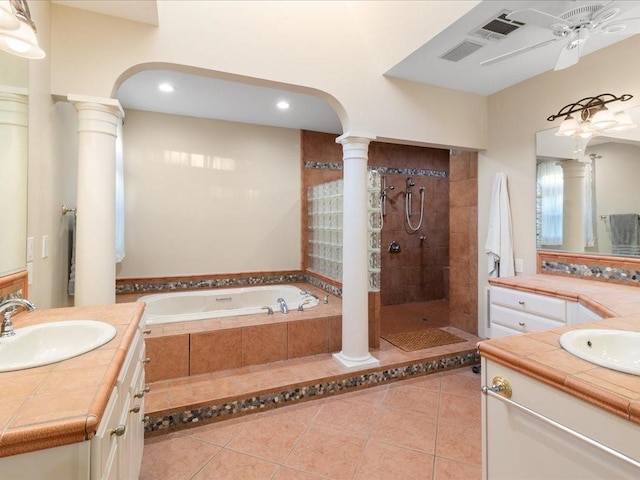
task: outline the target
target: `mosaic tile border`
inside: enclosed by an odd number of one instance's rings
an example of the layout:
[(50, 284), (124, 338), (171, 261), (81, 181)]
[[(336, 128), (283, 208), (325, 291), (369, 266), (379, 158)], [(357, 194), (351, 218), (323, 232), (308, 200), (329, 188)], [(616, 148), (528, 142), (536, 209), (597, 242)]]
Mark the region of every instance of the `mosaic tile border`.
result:
[(638, 286), (640, 285), (640, 270), (632, 269), (611, 267), (611, 266), (604, 267), (600, 265), (591, 265), (582, 263), (542, 260), (541, 265), (542, 273), (556, 274), (579, 277), (594, 280), (592, 279), (607, 281), (616, 281), (616, 283), (623, 283)]
[(8, 294), (4, 296), (0, 296), (0, 303), (4, 303), (6, 301), (13, 299), (20, 298), (24, 298), (23, 295), (22, 289), (19, 289), (15, 291)]
[(302, 274), (266, 275), (258, 275), (247, 277), (233, 277), (190, 280), (168, 280), (163, 282), (159, 282), (151, 280), (147, 282), (142, 281), (127, 283), (121, 283), (116, 285), (116, 294), (124, 294), (153, 292), (174, 291), (198, 289), (206, 289), (224, 287), (237, 287), (286, 283), (307, 282), (309, 276)]
[(198, 422), (244, 414), (257, 410), (267, 409), (339, 393), (345, 393), (354, 389), (365, 387), (370, 387), (419, 375), (434, 373), (450, 369), (476, 365), (481, 361), (478, 351), (464, 355), (460, 355), (387, 369), (385, 370), (359, 374), (344, 378), (290, 389), (236, 400), (220, 404), (200, 407), (157, 417), (149, 417), (145, 423), (145, 434), (157, 433), (168, 429), (190, 425)]
[[(389, 167), (378, 167), (368, 167), (368, 170), (375, 170), (381, 174), (398, 174), (416, 176), (421, 176), (443, 178), (449, 177), (449, 173), (445, 171), (432, 170)], [(335, 170), (343, 170), (343, 164), (336, 162), (324, 162), (308, 160), (304, 161), (304, 168), (311, 168)]]

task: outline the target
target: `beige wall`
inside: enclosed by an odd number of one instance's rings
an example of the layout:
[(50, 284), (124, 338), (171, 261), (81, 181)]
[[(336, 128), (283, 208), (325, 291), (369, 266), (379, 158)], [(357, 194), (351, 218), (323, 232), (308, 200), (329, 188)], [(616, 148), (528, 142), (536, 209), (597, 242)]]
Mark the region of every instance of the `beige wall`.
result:
[(399, 60), (397, 51), (404, 51), (404, 57), (478, 3), (461, 1), (451, 2), (249, 2), (177, 1), (158, 1), (159, 28), (57, 5), (52, 6), (53, 13), (52, 88), (53, 94), (64, 95), (71, 93), (110, 98), (120, 82), (140, 69), (169, 64), (181, 69), (223, 78), (314, 93), (328, 100), (341, 117), (344, 131), (376, 135), (381, 142), (388, 140), (481, 149), (486, 147), (486, 123), (477, 121), (486, 117), (486, 97), (389, 78), (382, 75)]
[(300, 225), (300, 132), (296, 130), (128, 110), (126, 114), (124, 127), (125, 201), (125, 235), (126, 257), (116, 270), (118, 278), (156, 277), (184, 275), (294, 270), (301, 268)]
[(546, 73), (488, 97), (489, 148), (480, 154), (478, 177), (478, 201), (479, 223), (478, 227), (479, 303), (481, 333), (485, 320), (484, 288), (487, 284), (485, 243), (492, 181), (497, 172), (504, 171), (508, 177), (513, 224), (515, 257), (524, 259), (524, 273), (534, 273), (536, 268), (535, 213), (535, 132), (560, 124), (559, 120), (552, 124), (545, 119), (550, 115), (557, 113), (561, 107), (585, 97), (606, 93), (620, 94), (629, 93), (636, 97), (623, 105), (627, 108), (640, 104), (640, 62), (635, 61), (640, 50), (640, 36), (636, 36), (590, 55), (583, 57), (577, 65), (561, 71)]

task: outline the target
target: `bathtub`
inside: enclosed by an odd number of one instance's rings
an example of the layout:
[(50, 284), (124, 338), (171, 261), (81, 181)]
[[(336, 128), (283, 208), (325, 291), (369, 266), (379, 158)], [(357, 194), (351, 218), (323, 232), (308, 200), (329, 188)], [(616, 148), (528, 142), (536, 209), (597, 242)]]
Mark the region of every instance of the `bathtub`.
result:
[(276, 314), (280, 312), (280, 306), (277, 300), (282, 297), (290, 310), (295, 311), (300, 304), (304, 304), (304, 310), (317, 306), (319, 302), (318, 298), (295, 286), (287, 285), (274, 285), (182, 292), (153, 294), (141, 297), (137, 300), (146, 303), (145, 316), (147, 324), (159, 324), (255, 314), (266, 314), (267, 310), (262, 307), (270, 307)]

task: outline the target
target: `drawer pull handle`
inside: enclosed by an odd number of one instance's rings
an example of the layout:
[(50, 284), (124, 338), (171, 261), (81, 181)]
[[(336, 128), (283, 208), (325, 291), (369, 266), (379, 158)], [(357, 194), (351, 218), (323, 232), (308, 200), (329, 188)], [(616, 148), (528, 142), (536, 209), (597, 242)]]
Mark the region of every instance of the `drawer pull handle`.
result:
[(524, 300), (520, 300), (518, 301), (519, 305), (525, 306), (523, 305), (525, 305), (525, 301)]
[(151, 361), (152, 360), (148, 357), (146, 358), (141, 362), (144, 364), (149, 364)]
[(142, 391), (139, 392), (134, 395), (134, 398), (140, 398), (144, 397), (144, 395), (150, 391), (150, 387), (149, 386), (145, 386)]
[(141, 421), (144, 423), (148, 422), (149, 420), (149, 416), (144, 416)]
[(145, 329), (144, 331), (143, 329), (143, 334), (147, 334), (147, 335), (151, 333), (151, 329)]
[(136, 405), (131, 409), (128, 411), (131, 413), (139, 413), (140, 411), (140, 405)]
[(523, 327), (525, 326), (525, 322), (524, 321), (520, 321), (518, 324), (518, 325)]
[(484, 385), (480, 388), (485, 395), (490, 391), (496, 394), (506, 398), (511, 398), (512, 394), (512, 388), (508, 380), (499, 376), (493, 378), (491, 387)]
[(124, 435), (126, 430), (126, 426), (124, 425), (118, 425), (115, 429), (111, 429), (110, 431), (110, 435), (115, 435), (119, 437)]

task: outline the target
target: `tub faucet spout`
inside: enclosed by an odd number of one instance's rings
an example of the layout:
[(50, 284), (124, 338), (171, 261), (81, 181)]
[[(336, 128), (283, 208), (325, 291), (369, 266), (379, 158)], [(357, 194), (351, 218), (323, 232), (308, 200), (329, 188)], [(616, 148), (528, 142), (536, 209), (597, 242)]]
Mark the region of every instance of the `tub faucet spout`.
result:
[(285, 314), (289, 313), (288, 307), (284, 299), (282, 298), (278, 298), (277, 301), (279, 304), (281, 313)]

